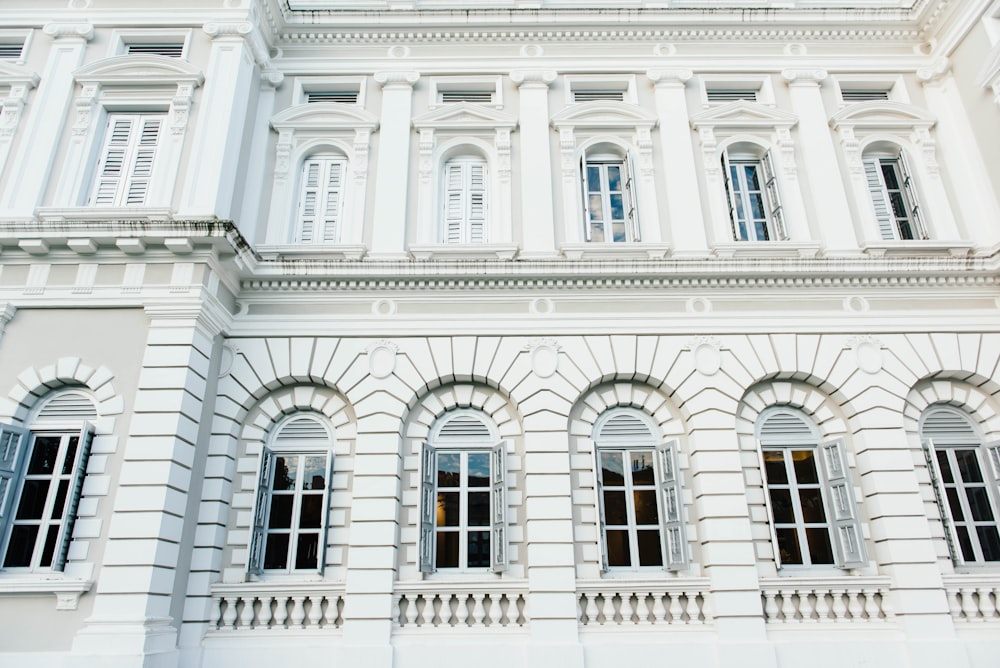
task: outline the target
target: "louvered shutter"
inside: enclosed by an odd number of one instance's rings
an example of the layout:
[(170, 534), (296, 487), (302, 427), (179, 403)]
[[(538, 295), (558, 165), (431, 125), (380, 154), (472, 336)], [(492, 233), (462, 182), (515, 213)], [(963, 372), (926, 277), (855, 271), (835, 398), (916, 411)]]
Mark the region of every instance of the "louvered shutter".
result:
[(896, 238), (895, 220), (889, 207), (889, 196), (884, 184), (878, 158), (863, 160), (866, 179), (879, 230), (880, 236), (883, 240), (892, 240)]
[(682, 483), (677, 464), (677, 454), (678, 442), (674, 440), (657, 446), (657, 450), (660, 461), (660, 483), (663, 506), (662, 510), (666, 547), (666, 559), (663, 567), (669, 571), (677, 571), (685, 569), (688, 565), (686, 532), (683, 515), (683, 508), (681, 495)]
[(831, 516), (839, 560), (841, 568), (857, 568), (866, 565), (863, 537), (852, 488), (848, 475), (843, 443), (839, 440), (821, 445), (823, 468), (826, 479)]
[(491, 570), (498, 573), (506, 570), (508, 565), (507, 532), (506, 455), (506, 443), (502, 442), (492, 448), (492, 521)]
[(343, 160), (324, 158), (315, 158), (304, 161), (303, 165), (299, 203), (298, 230), (295, 241), (302, 243), (336, 243), (339, 237), (339, 225), (341, 216), (346, 164)]
[(73, 465), (73, 476), (68, 500), (57, 540), (58, 549), (54, 557), (52, 569), (59, 572), (64, 570), (80, 500), (88, 460), (94, 435), (94, 429), (88, 424), (83, 427), (80, 434)]
[(255, 507), (248, 559), (248, 571), (259, 575), (263, 569), (265, 536), (271, 478), (274, 459), (273, 453), (266, 449), (262, 452), (260, 471), (258, 478), (255, 496)]
[(9, 524), (14, 514), (14, 501), (17, 495), (17, 485), (27, 449), (29, 435), (27, 431), (11, 425), (0, 425), (0, 547), (5, 542), (9, 528)]
[(631, 154), (627, 154), (624, 161), (625, 175), (625, 181), (624, 190), (626, 209), (626, 218), (629, 228), (632, 241), (637, 242), (641, 241), (639, 219), (637, 206), (636, 173), (633, 160)]
[(463, 199), (465, 179), (463, 173), (463, 163), (452, 163), (446, 165), (445, 183), (444, 214), (444, 231), (445, 243), (452, 244), (459, 244), (463, 242), (463, 220), (464, 206)]
[(606, 524), (603, 507), (603, 479), (601, 462), (600, 449), (595, 445), (594, 450), (595, 490), (595, 494), (598, 507), (598, 513), (599, 533), (598, 546), (601, 569), (602, 572), (607, 572), (609, 568), (607, 543)]
[(433, 447), (428, 443), (424, 443), (422, 452), (421, 475), (419, 558), (419, 570), (423, 573), (432, 573), (436, 570), (434, 562), (434, 555), (435, 525), (437, 500), (435, 491), (436, 453)]
[(310, 160), (303, 165), (302, 190), (300, 198), (299, 229), (297, 241), (307, 243), (314, 241), (317, 213), (317, 203), (319, 195), (319, 184), (321, 165), (320, 161)]
[(92, 201), (93, 205), (104, 206), (112, 206), (117, 203), (119, 191), (122, 185), (133, 127), (136, 121), (134, 116), (112, 116), (109, 120), (109, 125), (100, 163), (98, 169), (98, 174)]
[(339, 217), (340, 217), (344, 163), (337, 161), (327, 161), (326, 168), (325, 188), (323, 194), (322, 223), (322, 240), (326, 243), (335, 243), (338, 238)]
[(723, 152), (721, 160), (725, 190), (729, 205), (729, 212), (733, 234), (734, 241), (745, 241), (746, 239), (741, 235), (739, 230), (738, 209), (736, 186), (732, 181), (731, 174), (731, 166), (728, 155)]
[(902, 173), (903, 187), (906, 196), (909, 212), (915, 235), (918, 239), (925, 239), (929, 238), (922, 216), (922, 211), (920, 206), (915, 184), (912, 177), (912, 173), (902, 152), (898, 155), (898, 163)]
[(988, 459), (987, 474), (992, 484), (995, 502), (1000, 502), (1000, 441), (988, 443), (984, 446), (986, 450)]
[(162, 118), (144, 116), (139, 118), (139, 130), (134, 155), (128, 180), (124, 204), (130, 206), (139, 206), (145, 204), (151, 181), (154, 159), (162, 125)]
[(468, 191), (469, 202), (468, 207), (468, 243), (484, 243), (486, 239), (487, 192), (486, 183), (486, 164), (482, 162), (467, 163), (469, 172)]
[[(922, 442), (932, 488), (938, 508), (947, 544), (953, 563), (959, 564), (964, 561), (956, 542), (950, 507), (944, 495), (944, 489), (942, 485), (942, 477), (939, 465), (936, 458), (933, 440), (925, 437)], [(930, 422), (929, 418), (925, 423), (925, 427)]]
[(773, 163), (772, 153), (768, 151), (764, 155), (761, 161), (765, 185), (765, 194), (769, 210), (769, 219), (773, 229), (775, 240), (787, 240), (787, 233), (783, 216), (783, 211), (777, 179), (777, 175)]
[(333, 465), (334, 459), (332, 451), (328, 451), (326, 454), (327, 459), (326, 464), (326, 483), (323, 496), (323, 507), (321, 522), (321, 530), (317, 560), (317, 572), (321, 575), (325, 567), (327, 548), (329, 541), (329, 527), (330, 499), (333, 477)]
[(589, 206), (589, 194), (587, 176), (587, 166), (586, 151), (582, 149), (580, 161), (579, 171), (581, 182), (582, 204), (584, 232), (584, 237), (587, 242), (592, 241), (591, 222), (591, 218)]

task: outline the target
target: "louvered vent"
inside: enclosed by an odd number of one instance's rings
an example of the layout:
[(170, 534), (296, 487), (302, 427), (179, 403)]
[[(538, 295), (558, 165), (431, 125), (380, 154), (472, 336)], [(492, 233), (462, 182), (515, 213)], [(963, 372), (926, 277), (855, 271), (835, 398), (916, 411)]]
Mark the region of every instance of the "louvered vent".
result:
[(619, 412), (608, 418), (600, 428), (598, 435), (598, 440), (617, 439), (632, 439), (641, 438), (647, 440), (654, 438), (649, 427), (637, 414), (629, 412)]
[(0, 59), (10, 59), (15, 60), (21, 57), (23, 49), (23, 42), (17, 43), (0, 43)]
[(573, 98), (574, 102), (605, 101), (624, 101), (625, 92), (622, 90), (573, 90)]
[(884, 101), (889, 101), (889, 90), (883, 89), (841, 89), (841, 96), (844, 102)]
[(345, 104), (357, 104), (359, 93), (355, 90), (337, 90), (335, 91), (311, 91), (306, 93), (306, 99), (307, 103), (331, 102)]
[(479, 416), (468, 414), (458, 414), (448, 420), (441, 425), (437, 435), (437, 440), (441, 441), (452, 440), (488, 440), (492, 437), (490, 430), (486, 423)]
[(173, 58), (181, 58), (183, 54), (183, 43), (168, 42), (126, 43), (124, 52), (128, 55), (158, 55)]
[(493, 99), (493, 91), (487, 90), (445, 90), (440, 92), (441, 102), (446, 103), (451, 103), (466, 102), (484, 104), (492, 103)]
[(761, 426), (760, 433), (760, 438), (801, 437), (811, 438), (812, 432), (809, 426), (802, 417), (794, 413), (786, 412), (776, 412), (769, 416)]
[(97, 418), (97, 413), (93, 401), (83, 393), (77, 392), (65, 392), (54, 396), (46, 402), (37, 415), (36, 421), (69, 421), (80, 422)]
[(756, 101), (757, 97), (757, 89), (708, 89), (706, 93), (708, 101), (714, 103), (724, 103), (737, 101), (739, 100)]
[(933, 409), (926, 415), (921, 428), (921, 437), (939, 440), (947, 439), (951, 443), (960, 442), (978, 446), (979, 440), (970, 419), (958, 411), (942, 408)]
[(311, 442), (325, 443), (329, 437), (327, 430), (316, 418), (309, 416), (300, 416), (293, 419), (284, 424), (275, 439), (278, 444)]

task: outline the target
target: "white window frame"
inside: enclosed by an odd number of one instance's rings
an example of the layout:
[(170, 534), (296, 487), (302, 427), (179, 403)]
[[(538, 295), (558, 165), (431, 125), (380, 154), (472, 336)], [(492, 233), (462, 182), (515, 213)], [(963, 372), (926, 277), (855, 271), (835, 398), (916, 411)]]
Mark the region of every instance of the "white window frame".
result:
[(429, 77), (428, 82), (428, 108), (432, 110), (441, 108), (443, 106), (462, 103), (461, 101), (446, 101), (446, 93), (453, 92), (458, 93), (487, 91), (491, 92), (491, 99), (487, 102), (481, 101), (464, 103), (488, 107), (499, 110), (504, 108), (503, 91), (503, 78), (499, 76), (447, 76), (445, 77)]
[(87, 204), (92, 207), (146, 206), (156, 163), (156, 154), (167, 122), (166, 113), (109, 113), (98, 164), (94, 176), (94, 183)]
[[(355, 105), (363, 108), (365, 105), (367, 89), (367, 79), (363, 77), (322, 77), (305, 76), (293, 78), (293, 104), (297, 105), (310, 103), (308, 98), (310, 93), (336, 92), (353, 92), (357, 94)], [(350, 106), (349, 103), (338, 102), (335, 104), (344, 104)], [(310, 104), (318, 104), (316, 101)]]
[[(845, 100), (843, 94), (844, 90), (868, 91), (885, 91), (887, 95), (887, 101), (903, 103), (909, 102), (905, 84), (900, 76), (887, 77), (883, 75), (868, 75), (852, 74), (835, 77), (837, 98), (840, 109), (853, 104), (862, 104), (867, 101), (857, 101)], [(877, 102), (880, 100), (868, 100), (868, 102)]]
[[(509, 564), (507, 528), (507, 442), (499, 439), (495, 425), (481, 412), (470, 409), (455, 409), (445, 414), (437, 420), (422, 448), (421, 467), (419, 570), (425, 574), (480, 574), (505, 572)], [(467, 538), (469, 530), (463, 497), (467, 499), (468, 488), (462, 482), (459, 488), (446, 487), (446, 493), (459, 489), (460, 498), (458, 529), (440, 528), (437, 523), (439, 490), (437, 477), (438, 459), (441, 454), (459, 454), (465, 471), (468, 454), (474, 453), (488, 454), (490, 458), (489, 509), (489, 566), (468, 567)], [(459, 534), (459, 561), (456, 567), (438, 567), (437, 540), (439, 533), (455, 533)], [(480, 531), (485, 527), (474, 527)]]
[[(792, 575), (826, 569), (852, 570), (862, 568), (868, 564), (860, 518), (855, 500), (844, 441), (840, 439), (821, 442), (811, 421), (798, 410), (782, 407), (775, 407), (763, 411), (757, 419), (756, 434), (765, 505), (767, 509), (775, 564), (780, 573)], [(790, 476), (786, 483), (768, 481), (765, 452), (781, 451), (787, 472), (794, 470), (785, 454), (789, 451), (813, 451), (818, 482), (793, 485)], [(812, 564), (805, 530), (820, 526), (826, 529), (833, 559), (832, 564)], [(800, 488), (816, 488), (820, 490), (825, 517), (823, 523), (807, 523), (802, 513), (799, 498), (795, 492)], [(777, 528), (792, 528), (797, 534), (802, 563), (784, 563), (781, 558)], [(789, 488), (794, 514), (794, 520), (777, 527), (771, 494), (772, 487), (776, 489)]]
[[(993, 527), (994, 531), (1000, 531), (1000, 441), (986, 442), (980, 435), (974, 423), (965, 412), (951, 406), (933, 405), (925, 411), (920, 420), (921, 439), (940, 516), (943, 523), (950, 555), (956, 567), (974, 569), (986, 567), (993, 568), (1000, 566), (1000, 558), (987, 561), (983, 555), (982, 541), (975, 530), (977, 526)], [(961, 471), (956, 465), (955, 452), (960, 450), (972, 452), (982, 478), (981, 485), (961, 479)], [(975, 520), (971, 512), (968, 488), (983, 487), (986, 493), (988, 509), (993, 516), (993, 520)], [(928, 435), (926, 425), (927, 420), (938, 416), (957, 421), (953, 433)], [(938, 458), (943, 452), (948, 459), (952, 482), (946, 481)], [(953, 500), (958, 503), (963, 515), (958, 520), (952, 506)], [(967, 546), (963, 544), (960, 533), (963, 528), (968, 537)], [(954, 496), (948, 495), (949, 487), (955, 492)], [(967, 550), (973, 554), (968, 559)]]
[[(326, 554), (330, 524), (330, 506), (334, 453), (334, 434), (327, 421), (317, 414), (303, 411), (294, 413), (277, 424), (261, 454), (256, 487), (253, 519), (247, 564), (249, 573), (257, 576), (322, 574), (325, 568)], [(266, 568), (267, 543), (271, 535), (286, 535), (284, 527), (270, 528), (270, 522), (274, 493), (275, 461), (280, 457), (296, 457), (301, 461), (308, 457), (325, 458), (325, 486), (322, 492), (320, 525), (315, 532), (311, 526), (306, 532), (294, 526), (296, 518), (300, 517), (302, 500), (311, 490), (304, 490), (302, 476), (297, 476), (295, 489), (286, 495), (284, 489), (280, 495), (293, 497), (291, 525), (288, 529), (287, 564), (285, 568)], [(317, 562), (315, 567), (295, 568), (297, 540), (300, 533), (318, 533)]]
[[(732, 228), (733, 240), (737, 242), (747, 241), (756, 242), (779, 241), (787, 240), (787, 233), (784, 222), (784, 216), (777, 176), (770, 151), (766, 151), (759, 155), (752, 154), (731, 149), (724, 152), (722, 158), (724, 183), (729, 204), (729, 212)], [(760, 194), (764, 216), (763, 220), (764, 234), (759, 234), (757, 229), (761, 219), (751, 219), (748, 215), (740, 216), (740, 210), (745, 213), (753, 210), (752, 197), (755, 192)], [(746, 175), (746, 168), (753, 168), (758, 175), (759, 190), (751, 190)], [(733, 167), (742, 168), (737, 170), (737, 182), (733, 181)]]
[[(775, 106), (775, 101), (773, 87), (770, 77), (755, 75), (703, 75), (697, 82), (700, 98), (704, 107), (717, 107), (739, 103), (754, 103), (767, 106)], [(740, 100), (718, 101), (711, 101), (708, 93), (713, 90), (725, 90), (754, 91), (754, 97)]]
[[(299, 177), (299, 196), (296, 211), (296, 222), (291, 242), (295, 244), (315, 244), (322, 245), (339, 243), (342, 225), (348, 166), (347, 159), (341, 156), (324, 153), (308, 157), (303, 161)], [(315, 181), (312, 175), (315, 170)]]
[[(907, 241), (925, 240), (929, 238), (923, 222), (920, 203), (915, 182), (902, 150), (894, 154), (879, 152), (868, 152), (862, 158), (873, 209), (882, 239), (888, 241), (894, 240)], [(885, 169), (891, 170), (899, 188), (890, 189), (885, 176)], [(893, 194), (897, 195), (902, 211), (893, 206)], [(903, 234), (903, 225), (909, 228), (909, 237)]]
[[(676, 572), (687, 569), (690, 564), (682, 498), (683, 480), (678, 464), (678, 440), (660, 441), (654, 434), (653, 426), (648, 417), (639, 410), (628, 408), (614, 408), (607, 411), (594, 423), (594, 437), (595, 492), (597, 497), (597, 510), (600, 526), (600, 542), (601, 568), (604, 573), (637, 573), (663, 570)], [(623, 468), (632, 453), (650, 453), (655, 482), (644, 486), (655, 494), (658, 521), (654, 524), (638, 524), (634, 506), (633, 481), (626, 475), (620, 489), (624, 494), (626, 510), (626, 524), (611, 525), (609, 530), (626, 531), (629, 543), (629, 564), (609, 564), (607, 510), (604, 495), (610, 485), (604, 482), (602, 459), (602, 453), (614, 453), (622, 456)], [(659, 534), (660, 564), (639, 565), (638, 530), (649, 531), (654, 525)]]
[(0, 29), (0, 43), (5, 44), (21, 44), (21, 49), (18, 57), (10, 59), (1, 59), (0, 63), (4, 63), (16, 65), (24, 65), (26, 62), (34, 31), (30, 29)]
[(113, 30), (111, 35), (108, 56), (115, 56), (128, 55), (128, 44), (180, 44), (182, 48), (180, 58), (187, 60), (192, 33), (190, 29), (157, 29), (137, 29)]
[[(628, 243), (641, 241), (641, 231), (637, 201), (635, 173), (631, 156), (627, 153), (622, 154), (603, 151), (588, 153), (587, 149), (582, 149), (580, 161), (580, 176), (583, 201), (583, 215), (584, 237), (587, 242), (594, 242), (594, 227), (603, 223), (603, 243)], [(619, 177), (621, 188), (613, 191), (610, 187), (609, 167), (618, 167), (620, 171)], [(622, 199), (623, 218), (617, 221), (612, 214), (614, 208), (612, 198), (617, 193)], [(590, 169), (597, 169), (599, 174), (599, 182), (597, 191), (591, 190)], [(599, 216), (594, 216), (592, 196), (596, 194), (600, 202)], [(614, 228), (618, 223), (622, 226), (623, 239), (614, 240)]]
[(441, 182), (442, 191), (441, 240), (447, 244), (482, 244), (489, 242), (489, 191), (490, 181), (488, 165), (486, 159), (475, 155), (459, 155), (448, 159), (442, 167)]
[(633, 105), (638, 105), (637, 83), (635, 75), (616, 76), (606, 75), (565, 75), (565, 103), (568, 105), (589, 103), (586, 101), (577, 101), (576, 94), (582, 92), (622, 92), (622, 100), (591, 100), (597, 102), (615, 104), (625, 103)]

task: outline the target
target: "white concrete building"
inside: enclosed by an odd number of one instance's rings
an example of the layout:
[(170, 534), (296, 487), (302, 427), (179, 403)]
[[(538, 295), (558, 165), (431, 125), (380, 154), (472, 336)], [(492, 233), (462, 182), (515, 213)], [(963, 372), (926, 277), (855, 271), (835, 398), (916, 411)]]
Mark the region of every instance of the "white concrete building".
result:
[(0, 7), (0, 665), (205, 668), (328, 664), (371, 668), (647, 665), (784, 668), (801, 665), (979, 668), (1000, 662), (1000, 1), (992, 0), (618, 0), (347, 0), (29, 0)]

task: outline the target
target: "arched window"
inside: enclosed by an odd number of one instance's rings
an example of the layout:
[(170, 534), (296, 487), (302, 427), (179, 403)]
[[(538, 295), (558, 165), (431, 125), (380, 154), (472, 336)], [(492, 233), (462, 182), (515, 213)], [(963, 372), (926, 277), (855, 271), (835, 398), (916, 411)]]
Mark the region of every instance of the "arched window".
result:
[(763, 412), (757, 424), (757, 435), (763, 455), (764, 474), (778, 566), (836, 566), (842, 568), (857, 568), (865, 564), (861, 527), (848, 474), (843, 444), (840, 440), (821, 444), (814, 426), (797, 410), (780, 407)]
[(921, 210), (914, 182), (902, 151), (893, 145), (877, 144), (866, 149), (862, 159), (865, 175), (881, 238), (885, 240), (912, 240), (928, 238), (921, 216)]
[(595, 424), (594, 433), (597, 479), (603, 551), (602, 568), (638, 570), (643, 567), (658, 567), (670, 570), (681, 570), (687, 566), (687, 548), (681, 498), (681, 482), (676, 460), (677, 442), (660, 443), (647, 416), (632, 408), (615, 408), (604, 413)]
[(345, 177), (347, 170), (347, 161), (342, 157), (334, 155), (316, 155), (304, 160), (300, 180), (300, 187), (295, 230), (293, 242), (298, 243), (335, 244), (339, 242), (345, 187)]
[(249, 563), (252, 573), (321, 573), (324, 567), (329, 508), (329, 493), (333, 461), (332, 451), (333, 439), (331, 430), (319, 415), (297, 412), (278, 425), (262, 454), (257, 490)]
[(640, 232), (636, 202), (634, 170), (628, 154), (616, 145), (600, 144), (582, 151), (580, 167), (584, 205), (584, 229), (586, 241), (594, 242), (625, 242), (640, 241)]
[(729, 204), (730, 217), (735, 241), (763, 241), (782, 240), (787, 239), (779, 190), (771, 153), (755, 145), (746, 143), (732, 145), (722, 155), (722, 167)]
[(506, 443), (499, 442), (495, 427), (489, 419), (477, 411), (459, 409), (448, 412), (436, 422), (423, 449), (421, 501), (420, 570), (426, 574), (441, 569), (502, 572), (507, 565), (506, 508)]
[(39, 408), (28, 422), (29, 430), (7, 425), (0, 426), (0, 541), (4, 570), (47, 571), (63, 571), (66, 562), (93, 436), (92, 422), (97, 416), (93, 400), (81, 390), (66, 390), (52, 393), (40, 403)]
[(443, 191), (442, 234), (443, 242), (450, 244), (479, 244), (487, 242), (487, 193), (488, 187), (486, 162), (482, 157), (471, 155), (463, 155), (451, 159), (444, 163), (442, 181)]
[(933, 405), (926, 410), (920, 421), (920, 435), (924, 445), (953, 560), (957, 565), (1000, 561), (1000, 526), (998, 522), (1000, 503), (1000, 443), (985, 444), (968, 415), (959, 409), (942, 405)]

